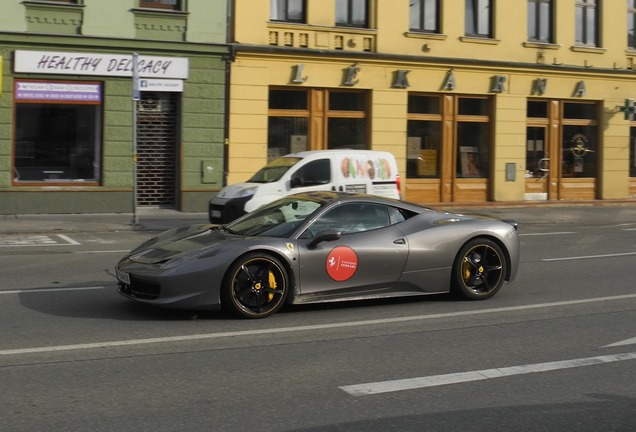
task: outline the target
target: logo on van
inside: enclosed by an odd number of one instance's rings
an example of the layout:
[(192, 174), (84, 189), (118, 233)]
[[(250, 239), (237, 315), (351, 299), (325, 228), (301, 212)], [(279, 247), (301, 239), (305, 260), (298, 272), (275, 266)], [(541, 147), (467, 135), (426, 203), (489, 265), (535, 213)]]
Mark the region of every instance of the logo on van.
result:
[(388, 180), (391, 176), (391, 167), (389, 161), (386, 159), (371, 160), (357, 159), (353, 157), (345, 157), (341, 163), (341, 173), (346, 178), (363, 178), (367, 177), (372, 180)]

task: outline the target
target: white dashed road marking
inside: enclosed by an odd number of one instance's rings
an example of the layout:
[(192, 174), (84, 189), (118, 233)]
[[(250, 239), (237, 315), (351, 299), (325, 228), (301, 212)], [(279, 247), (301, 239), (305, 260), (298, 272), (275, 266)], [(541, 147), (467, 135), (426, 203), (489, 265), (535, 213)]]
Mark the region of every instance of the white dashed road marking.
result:
[(20, 235), (0, 236), (0, 247), (17, 247), (40, 246), (60, 246), (79, 245), (82, 244), (65, 235), (59, 234), (54, 235)]

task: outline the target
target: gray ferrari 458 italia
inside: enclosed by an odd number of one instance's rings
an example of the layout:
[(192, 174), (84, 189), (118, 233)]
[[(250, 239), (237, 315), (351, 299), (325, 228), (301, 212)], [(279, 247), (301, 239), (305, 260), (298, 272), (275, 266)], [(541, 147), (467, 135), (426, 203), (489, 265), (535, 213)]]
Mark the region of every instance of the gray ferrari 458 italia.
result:
[(275, 313), (282, 305), (421, 295), (449, 292), (474, 300), (486, 299), (497, 293), (505, 281), (512, 281), (517, 273), (520, 251), (516, 222), (447, 213), (400, 201), (372, 196), (329, 192), (315, 192), (286, 196), (225, 225), (194, 225), (170, 230), (150, 239), (126, 255), (116, 266), (119, 292), (127, 298), (147, 304), (184, 309), (227, 309), (243, 317), (262, 318)]

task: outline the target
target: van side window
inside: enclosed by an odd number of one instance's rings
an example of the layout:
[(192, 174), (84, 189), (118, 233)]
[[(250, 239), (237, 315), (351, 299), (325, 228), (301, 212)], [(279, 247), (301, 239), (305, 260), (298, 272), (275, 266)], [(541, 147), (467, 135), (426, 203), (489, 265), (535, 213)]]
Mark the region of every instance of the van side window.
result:
[(301, 187), (321, 185), (330, 183), (331, 179), (331, 167), (329, 159), (321, 159), (319, 160), (313, 161), (298, 169), (298, 171), (292, 175), (291, 182), (291, 187)]

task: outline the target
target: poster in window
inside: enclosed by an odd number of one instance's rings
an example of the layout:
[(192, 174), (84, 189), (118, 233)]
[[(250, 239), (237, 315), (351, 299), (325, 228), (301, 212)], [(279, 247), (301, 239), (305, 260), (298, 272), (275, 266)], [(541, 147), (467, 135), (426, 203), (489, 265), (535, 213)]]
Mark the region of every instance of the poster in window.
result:
[(422, 139), (421, 137), (407, 137), (407, 158), (416, 160), (419, 159)]
[(438, 151), (434, 149), (428, 149), (426, 150), (420, 150), (420, 156), (418, 162), (418, 175), (423, 176), (433, 177), (437, 177), (437, 169)]
[(479, 168), (480, 162), (479, 153), (477, 147), (467, 146), (461, 146), (460, 149), (460, 155), (461, 171), (462, 177), (469, 178), (474, 178), (481, 177), (480, 166)]

